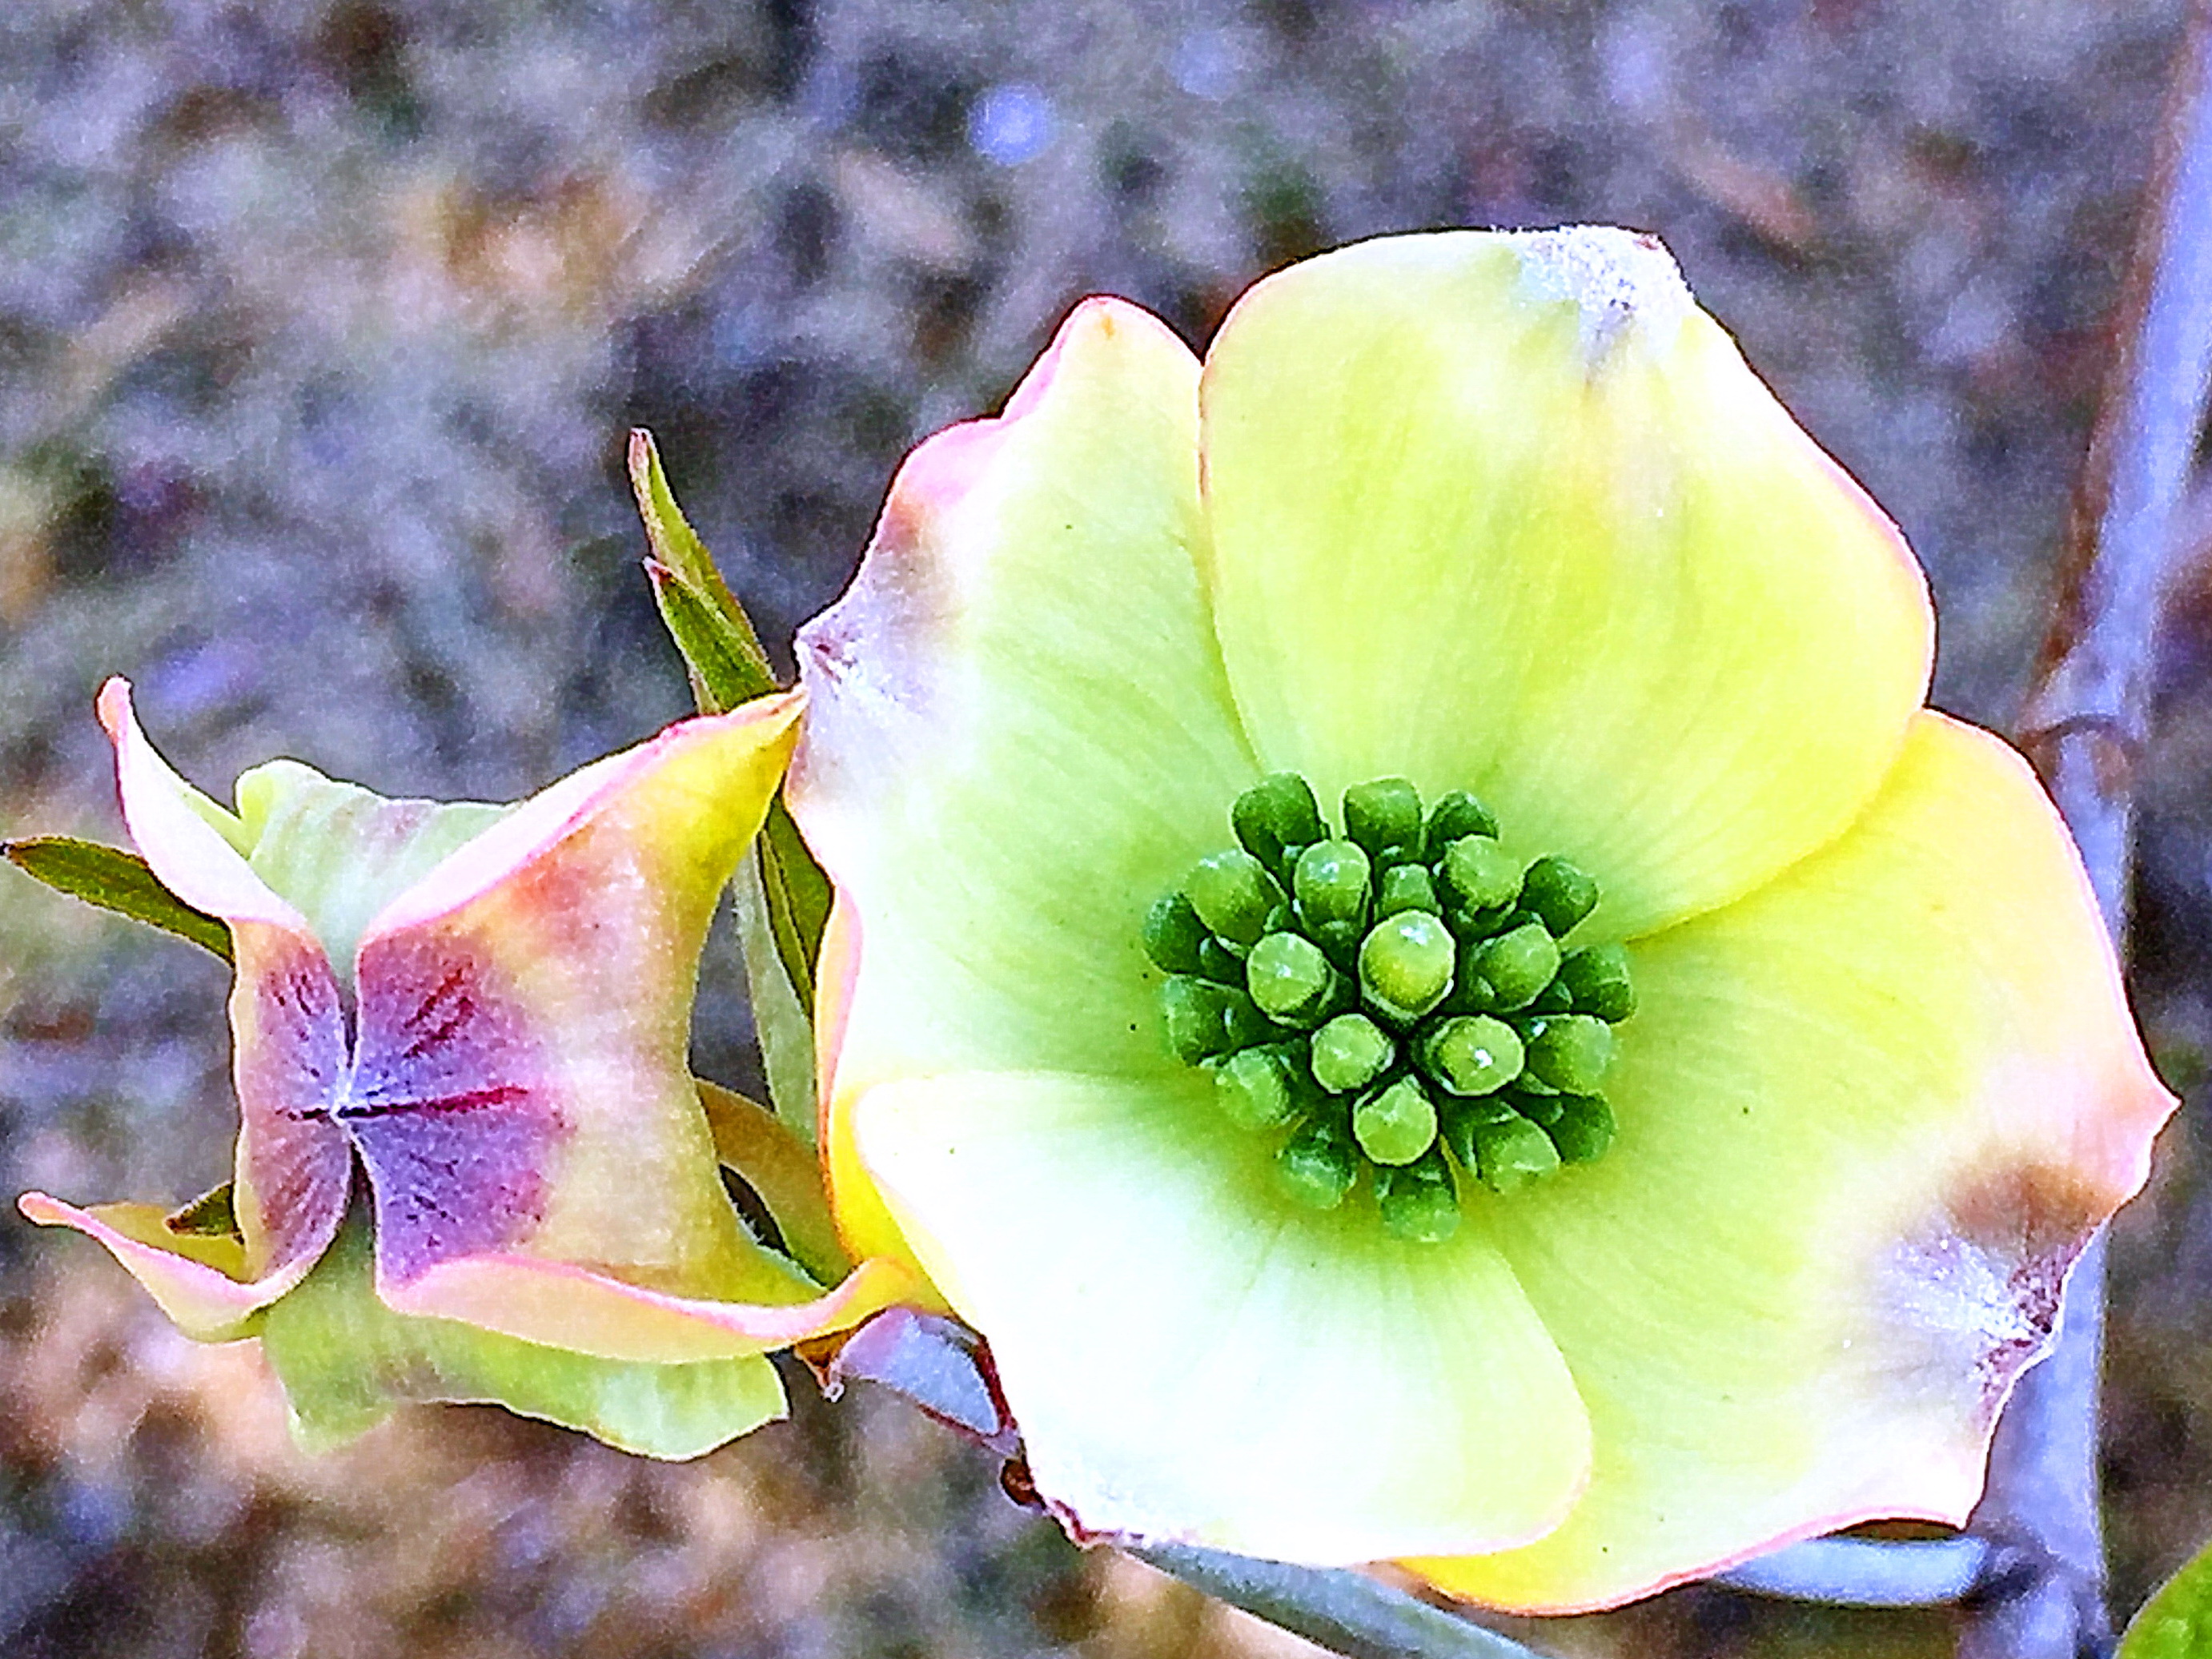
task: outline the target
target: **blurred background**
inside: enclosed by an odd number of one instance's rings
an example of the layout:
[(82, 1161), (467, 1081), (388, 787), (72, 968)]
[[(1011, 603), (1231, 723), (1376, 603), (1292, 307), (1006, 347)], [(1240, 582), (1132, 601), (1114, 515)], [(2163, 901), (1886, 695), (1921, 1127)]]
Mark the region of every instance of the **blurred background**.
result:
[[(1943, 617), (1938, 702), (2004, 728), (2038, 645), (2179, 22), (2179, 1), (1727, 0), (10, 0), (0, 11), (0, 833), (119, 834), (90, 696), (104, 674), (129, 672), (155, 740), (204, 787), (280, 752), (391, 793), (509, 799), (687, 710), (683, 676), (653, 618), (620, 462), (628, 426), (656, 431), (680, 497), (775, 647), (848, 577), (894, 463), (921, 434), (995, 404), (1077, 297), (1105, 289), (1141, 301), (1201, 343), (1238, 290), (1269, 267), (1341, 240), (1419, 226), (1613, 221), (1656, 231), (1795, 413), (1899, 520), (1930, 569)], [(793, 1376), (794, 1419), (690, 1467), (656, 1468), (486, 1408), (416, 1409), (321, 1461), (295, 1452), (256, 1350), (186, 1344), (93, 1245), (19, 1223), (0, 1218), (0, 1649), (16, 1655), (1150, 1656), (1312, 1651), (1115, 1556), (1082, 1554), (1000, 1495), (992, 1462), (864, 1385), (833, 1413)], [(220, 963), (0, 873), (0, 1189), (184, 1200), (224, 1176), (232, 1125)], [(2124, 1612), (2212, 1530), (2212, 1212), (2194, 1097), (2118, 1235), (2106, 1467), (2116, 1600)], [(2186, 593), (2160, 665), (2160, 722), (2147, 764), (2136, 993), (2163, 1068), (2191, 1089), (2212, 1034), (2212, 583)], [(1823, 1613), (1698, 1589), (1534, 1634), (1563, 1656), (1947, 1652), (1945, 1616)], [(742, 1085), (757, 1077), (730, 952), (717, 947), (702, 998), (699, 1069)]]

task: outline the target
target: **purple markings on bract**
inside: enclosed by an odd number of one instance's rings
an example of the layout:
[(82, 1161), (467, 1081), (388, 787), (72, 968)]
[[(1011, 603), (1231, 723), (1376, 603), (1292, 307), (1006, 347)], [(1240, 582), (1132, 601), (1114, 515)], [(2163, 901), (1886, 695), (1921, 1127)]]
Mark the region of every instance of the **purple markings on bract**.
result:
[(360, 957), (361, 1022), (353, 1085), (337, 1115), (361, 1152), (374, 1198), (379, 1260), (385, 1272), (403, 1283), (444, 1261), (512, 1247), (543, 1221), (548, 1194), (546, 1158), (565, 1130), (526, 1019), (483, 962), (453, 936), (409, 934), (373, 941)]
[(234, 1078), (241, 1109), (241, 1224), (264, 1258), (258, 1268), (277, 1272), (302, 1258), (320, 1255), (342, 1219), (350, 1182), (351, 1154), (345, 1138), (330, 1120), (347, 1071), (346, 1040), (337, 987), (321, 951), (290, 935), (264, 927), (240, 930), (240, 968), (246, 1006), (240, 1010)]

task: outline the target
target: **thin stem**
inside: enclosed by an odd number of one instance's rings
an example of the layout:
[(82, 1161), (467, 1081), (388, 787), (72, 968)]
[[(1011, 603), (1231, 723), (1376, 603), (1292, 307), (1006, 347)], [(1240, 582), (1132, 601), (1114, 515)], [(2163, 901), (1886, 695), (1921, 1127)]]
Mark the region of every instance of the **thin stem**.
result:
[(1164, 1545), (1132, 1550), (1135, 1557), (1197, 1589), (1352, 1659), (1538, 1659), (1538, 1656), (1517, 1643), (1356, 1571), (1291, 1566), (1184, 1545)]
[[(2142, 222), (2118, 354), (2077, 502), (2073, 569), (2045, 653), (2045, 672), (2022, 715), (2020, 736), (2075, 836), (2108, 929), (2118, 944), (2126, 933), (2135, 828), (2134, 768), (2147, 734), (2154, 648), (2168, 580), (2184, 546), (2179, 516), (2204, 415), (2212, 357), (2212, 0), (2194, 3), (2164, 128), (2166, 149)], [(2068, 1286), (2063, 1322), (2050, 1358), (2022, 1378), (1994, 1440), (1987, 1488), (1971, 1528), (2016, 1551), (2027, 1567), (1978, 1603), (1961, 1632), (1959, 1659), (2075, 1659), (2109, 1650), (2096, 1467), (2099, 1369), (2103, 1322), (2104, 1244), (2100, 1237), (2078, 1262)]]

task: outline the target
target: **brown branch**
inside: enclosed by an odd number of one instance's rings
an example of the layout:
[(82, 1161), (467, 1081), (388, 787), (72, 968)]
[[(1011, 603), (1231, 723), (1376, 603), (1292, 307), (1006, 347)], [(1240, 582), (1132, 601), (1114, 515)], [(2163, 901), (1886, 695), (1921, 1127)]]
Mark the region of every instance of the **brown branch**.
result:
[[(2161, 610), (2172, 574), (2186, 544), (2179, 516), (2205, 412), (2208, 370), (2212, 370), (2212, 0), (2195, 0), (2163, 125), (2162, 146), (2123, 302), (2118, 352), (2076, 499), (2069, 558), (2039, 682), (2025, 708), (2018, 732), (2079, 842), (2107, 927), (2118, 945), (2127, 931), (2135, 823), (2135, 769), (2147, 734)], [(2078, 1262), (2068, 1288), (2063, 1322), (2051, 1357), (2024, 1376), (1997, 1430), (1984, 1497), (1970, 1525), (2026, 1565), (1982, 1597), (1960, 1634), (1960, 1659), (2074, 1659), (2109, 1648), (2097, 1476), (2098, 1377), (2103, 1322), (2104, 1248), (2100, 1238)]]

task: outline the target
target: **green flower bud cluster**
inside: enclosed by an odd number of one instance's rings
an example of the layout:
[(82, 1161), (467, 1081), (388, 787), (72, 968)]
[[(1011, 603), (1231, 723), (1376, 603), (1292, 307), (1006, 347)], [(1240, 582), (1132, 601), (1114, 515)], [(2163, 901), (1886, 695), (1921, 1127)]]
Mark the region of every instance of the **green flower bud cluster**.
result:
[(1462, 1190), (1474, 1182), (1502, 1194), (1566, 1164), (1592, 1162), (1611, 1145), (1615, 1122), (1601, 1087), (1617, 1050), (1615, 1027), (1635, 1011), (1626, 954), (1618, 945), (1567, 943), (1599, 901), (1596, 882), (1565, 858), (1542, 857), (1525, 867), (1499, 845), (1496, 817), (1470, 793), (1454, 790), (1426, 809), (1408, 780), (1377, 779), (1346, 791), (1340, 836), (1333, 832), (1304, 777), (1279, 772), (1240, 795), (1230, 815), (1239, 846), (1200, 860), (1183, 884), (1155, 902), (1144, 922), (1145, 951), (1166, 976), (1159, 991), (1167, 1042), (1177, 1057), (1212, 1073), (1222, 1113), (1240, 1128), (1275, 1137), (1277, 1176), (1290, 1198), (1318, 1209), (1335, 1208), (1368, 1179), (1386, 1231), (1407, 1242), (1441, 1243), (1457, 1230)]

